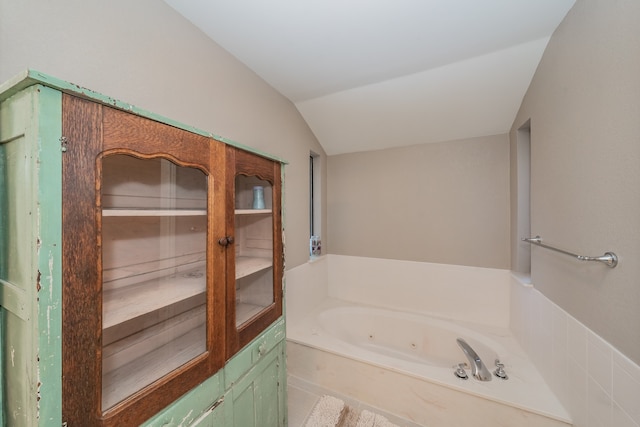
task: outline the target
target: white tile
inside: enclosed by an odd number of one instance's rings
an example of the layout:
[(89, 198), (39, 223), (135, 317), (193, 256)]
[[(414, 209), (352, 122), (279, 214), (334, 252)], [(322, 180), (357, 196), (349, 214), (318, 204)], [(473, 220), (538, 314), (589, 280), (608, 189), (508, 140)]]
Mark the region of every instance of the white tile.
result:
[(324, 300), (327, 296), (327, 263), (326, 258), (322, 258), (314, 262), (308, 262), (285, 272), (286, 296), (286, 311), (287, 321), (295, 322), (302, 318), (316, 307), (318, 303)]
[[(636, 364), (536, 290), (524, 288), (512, 279), (510, 305), (511, 329), (523, 348), (536, 364), (548, 383), (572, 416), (575, 427), (640, 427), (640, 366)], [(547, 353), (551, 355), (550, 367), (546, 357)], [(549, 327), (549, 318), (551, 321), (550, 332), (545, 332)]]
[(612, 409), (612, 426), (619, 427), (640, 427), (640, 424), (636, 423), (629, 415), (614, 402)]
[(553, 369), (552, 359), (553, 355), (552, 349), (553, 347), (553, 315), (551, 303), (543, 294), (536, 290), (532, 294), (532, 309), (534, 310), (536, 321), (531, 322), (532, 327), (531, 332), (531, 351), (529, 355), (540, 372), (549, 384), (552, 377)]
[(509, 322), (510, 274), (509, 270), (397, 260), (335, 255), (329, 254), (328, 293), (330, 297), (363, 304), (424, 313), (449, 318), (500, 327), (507, 327)]
[(624, 370), (628, 374), (636, 381), (640, 383), (640, 366), (632, 361), (627, 357), (614, 348), (612, 351), (614, 365), (618, 365), (620, 369)]
[(612, 383), (612, 353), (611, 346), (601, 338), (590, 330), (587, 335), (587, 371), (591, 377), (597, 382), (607, 395), (611, 395), (612, 391), (611, 385)]
[(526, 338), (525, 333), (525, 327), (526, 327), (524, 314), (525, 296), (526, 292), (530, 292), (531, 287), (525, 287), (516, 278), (512, 277), (511, 281), (510, 304), (510, 323), (509, 327), (515, 338), (520, 344), (524, 348), (528, 347), (525, 343)]
[(570, 361), (568, 365), (567, 373), (568, 375), (568, 387), (570, 390), (569, 398), (567, 402), (568, 410), (576, 427), (583, 427), (587, 425), (587, 375), (585, 370), (577, 364)]
[(587, 372), (587, 330), (584, 326), (571, 316), (568, 316), (567, 321), (567, 350), (569, 358), (580, 367)]
[(564, 402), (569, 395), (567, 367), (568, 362), (567, 343), (567, 315), (561, 308), (554, 304), (552, 306), (552, 313), (553, 335), (552, 339), (553, 349), (553, 358), (552, 363), (553, 373), (553, 377), (550, 384), (552, 388), (561, 399)]
[(612, 393), (613, 400), (638, 424), (640, 424), (640, 368), (628, 359), (614, 350)]
[(535, 313), (534, 296), (537, 291), (531, 287), (527, 289), (521, 289), (520, 307), (519, 308), (521, 312), (520, 316), (522, 324), (522, 334), (521, 345), (527, 354), (531, 354), (532, 350), (532, 332), (535, 321)]
[(608, 427), (612, 426), (611, 420), (612, 418), (612, 401), (610, 396), (594, 380), (590, 379), (588, 383), (587, 403), (588, 415), (588, 427)]

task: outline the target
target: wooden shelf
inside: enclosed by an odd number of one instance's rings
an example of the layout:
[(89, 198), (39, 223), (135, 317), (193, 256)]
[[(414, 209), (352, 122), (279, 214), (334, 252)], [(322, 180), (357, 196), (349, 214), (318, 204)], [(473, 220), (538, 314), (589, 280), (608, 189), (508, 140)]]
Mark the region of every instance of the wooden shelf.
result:
[(238, 215), (261, 215), (272, 214), (272, 210), (270, 209), (235, 209), (235, 214)]
[[(206, 303), (188, 311), (172, 317), (158, 323), (139, 332), (128, 336), (103, 347), (102, 352), (102, 370), (103, 376), (154, 350), (172, 342), (178, 337), (188, 333), (192, 329), (200, 327), (206, 321)], [(205, 336), (202, 340), (206, 340)]]
[(236, 327), (241, 325), (265, 309), (267, 307), (253, 304), (244, 303), (238, 302), (240, 303), (236, 303)]
[[(121, 328), (128, 329), (132, 327), (131, 321), (135, 321), (139, 328), (149, 327), (145, 322), (145, 316), (157, 314), (161, 310), (170, 311), (174, 315), (192, 308), (204, 302), (206, 287), (206, 273), (203, 267), (176, 273), (169, 276), (162, 277), (104, 292), (103, 299), (103, 339), (107, 344), (113, 339), (118, 339), (118, 333), (114, 328)], [(137, 331), (133, 330), (129, 334)], [(115, 334), (115, 338), (110, 337)]]
[(117, 217), (137, 217), (166, 216), (206, 216), (207, 212), (206, 209), (102, 209), (102, 216)]
[(103, 387), (102, 410), (108, 409), (128, 396), (150, 384), (206, 351), (206, 328), (204, 322), (197, 327), (171, 341), (167, 344), (157, 348), (102, 376)]
[(237, 256), (236, 259), (236, 280), (238, 279), (269, 268), (272, 267), (272, 259), (270, 258), (249, 257), (245, 256)]

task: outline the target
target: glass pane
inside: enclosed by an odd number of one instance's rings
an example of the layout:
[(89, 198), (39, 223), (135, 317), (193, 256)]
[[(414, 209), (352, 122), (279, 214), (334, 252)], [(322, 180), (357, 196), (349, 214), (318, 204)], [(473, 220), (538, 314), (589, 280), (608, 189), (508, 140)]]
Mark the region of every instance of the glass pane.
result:
[(206, 351), (206, 253), (207, 231), (207, 177), (201, 170), (179, 166), (165, 159), (141, 159), (125, 155), (111, 155), (103, 158), (101, 191), (102, 211), (103, 314), (102, 325), (102, 410), (107, 409)]
[(236, 324), (238, 327), (274, 303), (273, 284), (273, 223), (272, 200), (272, 185), (267, 181), (261, 180), (253, 176), (240, 175), (236, 177), (235, 224), (236, 296)]

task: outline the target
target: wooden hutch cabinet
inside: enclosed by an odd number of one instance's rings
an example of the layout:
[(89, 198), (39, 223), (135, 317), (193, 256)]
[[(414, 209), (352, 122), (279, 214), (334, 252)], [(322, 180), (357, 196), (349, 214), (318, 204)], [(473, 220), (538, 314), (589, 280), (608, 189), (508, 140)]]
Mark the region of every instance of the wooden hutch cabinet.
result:
[(283, 305), (282, 182), (282, 162), (112, 99), (32, 70), (0, 86), (0, 394), (2, 401), (0, 425), (30, 426), (283, 426), (287, 424)]

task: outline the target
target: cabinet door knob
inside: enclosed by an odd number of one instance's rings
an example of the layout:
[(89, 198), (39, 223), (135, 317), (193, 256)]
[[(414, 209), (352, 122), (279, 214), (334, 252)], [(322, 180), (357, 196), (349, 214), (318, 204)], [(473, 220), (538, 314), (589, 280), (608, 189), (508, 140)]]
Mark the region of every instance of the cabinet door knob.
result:
[(220, 245), (225, 247), (233, 243), (234, 242), (234, 238), (231, 236), (226, 236), (221, 238), (220, 238), (218, 242)]

